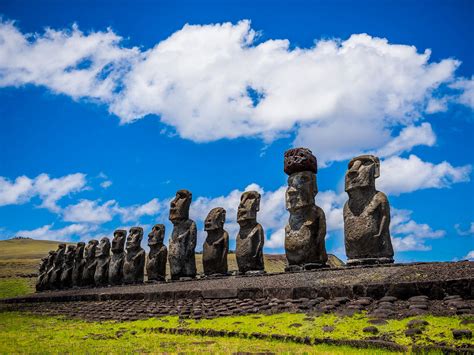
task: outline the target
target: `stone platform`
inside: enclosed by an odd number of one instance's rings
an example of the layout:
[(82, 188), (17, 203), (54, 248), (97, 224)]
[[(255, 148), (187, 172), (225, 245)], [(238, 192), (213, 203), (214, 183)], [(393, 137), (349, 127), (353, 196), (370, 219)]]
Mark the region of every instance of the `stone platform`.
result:
[(303, 298), (314, 299), (318, 297), (326, 299), (337, 297), (346, 297), (350, 298), (365, 297), (379, 299), (385, 296), (393, 296), (404, 301), (414, 296), (425, 295), (432, 299), (442, 299), (448, 295), (458, 295), (464, 299), (474, 299), (474, 262), (463, 261), (461, 262), (451, 262), (396, 264), (380, 266), (353, 267), (313, 270), (309, 271), (248, 276), (238, 276), (149, 284), (95, 288), (87, 288), (42, 292), (27, 296), (2, 300), (1, 303), (23, 303), (126, 300), (150, 300), (209, 299), (296, 299)]

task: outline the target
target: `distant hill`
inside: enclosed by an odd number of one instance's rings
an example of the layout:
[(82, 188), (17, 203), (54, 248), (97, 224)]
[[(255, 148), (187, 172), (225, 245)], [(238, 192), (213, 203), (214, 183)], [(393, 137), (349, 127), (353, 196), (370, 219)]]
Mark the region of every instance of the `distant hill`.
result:
[[(49, 241), (29, 239), (11, 239), (9, 240), (0, 241), (0, 277), (18, 277), (31, 276), (37, 273), (37, 269), (41, 258), (45, 256), (51, 250), (55, 250), (60, 242), (56, 241)], [(285, 254), (264, 254), (265, 262), (265, 268), (267, 272), (283, 272), (285, 267), (286, 259)], [(328, 263), (330, 267), (338, 267), (345, 264), (335, 256), (330, 254)], [(237, 266), (235, 254), (229, 254), (228, 257), (229, 270), (236, 270)], [(196, 254), (196, 261), (198, 272), (202, 272), (202, 254)]]

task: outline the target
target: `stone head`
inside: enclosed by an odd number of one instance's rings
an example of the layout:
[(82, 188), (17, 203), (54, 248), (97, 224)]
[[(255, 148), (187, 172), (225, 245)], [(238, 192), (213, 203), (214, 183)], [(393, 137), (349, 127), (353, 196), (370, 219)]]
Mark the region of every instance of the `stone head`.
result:
[(68, 245), (67, 247), (66, 254), (65, 252), (67, 260), (73, 260), (75, 255), (75, 248), (77, 248), (73, 245)]
[(318, 191), (316, 179), (316, 175), (310, 171), (304, 171), (291, 174), (288, 179), (288, 187), (286, 191), (286, 209), (290, 211), (295, 211), (301, 208), (308, 207), (306, 206), (314, 205), (315, 201), (315, 197)]
[(97, 247), (96, 252), (96, 257), (106, 257), (110, 255), (110, 249), (111, 247), (109, 238), (105, 237), (103, 237), (100, 241)]
[(130, 228), (126, 243), (126, 247), (127, 251), (131, 251), (140, 249), (140, 245), (143, 237), (143, 228), (139, 227), (133, 227), (131, 228)]
[(98, 243), (98, 241), (94, 239), (92, 241), (91, 239), (85, 247), (85, 257), (87, 260), (91, 260), (95, 258), (96, 250)]
[(165, 234), (165, 226), (162, 224), (157, 224), (153, 226), (152, 230), (148, 235), (148, 246), (162, 245), (163, 243), (164, 238)]
[(310, 150), (306, 148), (295, 148), (287, 150), (284, 154), (284, 171), (288, 176), (297, 172), (309, 171), (315, 174), (317, 173), (317, 160)]
[(187, 220), (189, 217), (189, 210), (192, 199), (192, 193), (187, 190), (178, 190), (175, 198), (171, 201), (170, 205), (170, 209), (169, 220), (173, 223), (179, 222), (183, 220)]
[(217, 207), (212, 209), (207, 216), (205, 220), (205, 230), (207, 231), (218, 230), (222, 230), (224, 226), (226, 216), (226, 212), (224, 208), (220, 207)]
[(117, 254), (122, 253), (124, 250), (125, 243), (127, 234), (126, 230), (118, 229), (114, 231), (114, 235), (112, 241), (112, 245), (111, 247), (112, 253)]
[(258, 210), (259, 212), (261, 195), (256, 191), (245, 191), (241, 196), (240, 203), (238, 208), (237, 217), (237, 222), (243, 222), (249, 220), (256, 220), (257, 216)]
[(75, 260), (78, 261), (82, 260), (84, 256), (85, 243), (83, 242), (78, 242), (75, 249)]
[(352, 159), (348, 165), (348, 169), (345, 176), (345, 192), (360, 188), (371, 187), (375, 188), (375, 179), (380, 176), (380, 159), (372, 155), (362, 155)]
[(53, 250), (50, 250), (47, 257), (48, 259), (47, 264), (48, 268), (52, 266), (53, 266), (54, 261), (56, 254), (57, 253)]

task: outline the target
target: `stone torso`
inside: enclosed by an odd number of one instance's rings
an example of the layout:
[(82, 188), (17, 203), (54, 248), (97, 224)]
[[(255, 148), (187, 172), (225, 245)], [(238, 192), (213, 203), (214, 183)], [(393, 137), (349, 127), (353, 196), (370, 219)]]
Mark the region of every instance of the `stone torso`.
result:
[(236, 239), (236, 255), (238, 267), (240, 272), (244, 272), (258, 270), (264, 270), (263, 251), (263, 245), (262, 240), (264, 233), (262, 227), (258, 222), (252, 229), (247, 232), (241, 228)]
[(82, 259), (78, 261), (77, 260), (75, 261), (72, 273), (72, 285), (75, 286), (81, 286), (82, 284), (82, 276), (85, 263), (85, 259)]
[(166, 276), (166, 268), (167, 256), (168, 252), (165, 245), (162, 244), (155, 247), (155, 246), (150, 248), (150, 252), (148, 256), (148, 261), (146, 267), (147, 272), (148, 280), (159, 281), (164, 281)]
[(105, 256), (107, 257), (101, 257), (97, 258), (96, 262), (96, 266), (94, 276), (94, 281), (95, 285), (100, 286), (107, 285), (108, 283), (108, 271), (110, 256)]
[(226, 274), (228, 270), (227, 259), (228, 246), (226, 241), (228, 240), (228, 236), (226, 231), (221, 231), (221, 233), (213, 237), (208, 237), (205, 242), (203, 246), (203, 263), (204, 273), (208, 275), (217, 274)]
[(173, 230), (169, 246), (169, 261), (171, 274), (173, 278), (180, 277), (193, 277), (196, 275), (195, 250), (197, 235), (196, 225), (195, 225), (194, 221), (188, 219), (180, 223), (175, 224)]
[(82, 285), (85, 286), (93, 285), (94, 283), (95, 265), (95, 259), (88, 259), (90, 260), (85, 260), (82, 277)]
[(143, 282), (144, 277), (145, 255), (145, 251), (141, 248), (136, 251), (127, 251), (124, 261), (123, 270), (123, 277), (124, 283), (130, 284), (131, 283), (139, 283)]
[(123, 267), (125, 256), (125, 252), (120, 252), (122, 253), (112, 254), (112, 255), (109, 262), (108, 279), (109, 284), (114, 285), (118, 285), (122, 284), (123, 280)]
[[(285, 247), (286, 255), (289, 265), (300, 265), (312, 263), (319, 264), (325, 264), (327, 260), (327, 256), (325, 248), (325, 239), (324, 241), (325, 228), (322, 224), (325, 218), (324, 213), (320, 207), (316, 206), (312, 206), (306, 210), (306, 213), (291, 214), (288, 223), (285, 228)], [(324, 233), (320, 233), (321, 228), (324, 228)]]
[(389, 204), (386, 196), (381, 192), (376, 192), (374, 195), (366, 200), (358, 199), (349, 199), (344, 206), (344, 228), (346, 252), (349, 259), (354, 259), (380, 257), (393, 257), (393, 250), (390, 239), (388, 227), (379, 234), (381, 224), (384, 213), (383, 208), (383, 204)]

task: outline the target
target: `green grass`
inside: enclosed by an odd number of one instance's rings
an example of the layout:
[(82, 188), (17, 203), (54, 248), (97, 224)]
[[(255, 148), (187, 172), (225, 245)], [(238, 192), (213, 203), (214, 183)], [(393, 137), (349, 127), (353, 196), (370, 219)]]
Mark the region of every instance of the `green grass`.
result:
[(363, 354), (384, 354), (388, 352), (379, 350), (360, 350), (347, 347), (320, 345), (315, 346), (295, 344), (286, 342), (226, 337), (219, 338), (188, 335), (179, 335), (163, 334), (146, 331), (151, 327), (156, 327), (166, 323), (162, 320), (153, 319), (142, 321), (115, 323), (111, 322), (88, 322), (59, 318), (34, 316), (18, 313), (0, 313), (0, 353), (129, 353), (133, 352), (174, 353), (229, 353), (244, 352), (253, 353), (346, 354), (350, 353)]
[(20, 296), (32, 293), (35, 291), (35, 278), (4, 278), (0, 280), (0, 298), (8, 298), (13, 297)]

